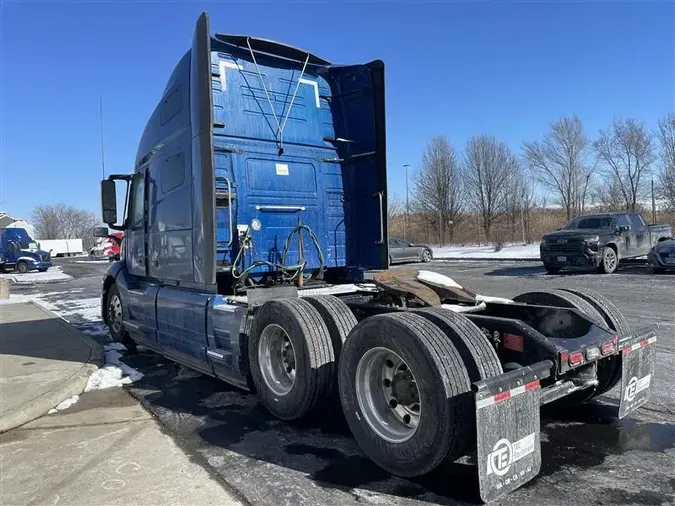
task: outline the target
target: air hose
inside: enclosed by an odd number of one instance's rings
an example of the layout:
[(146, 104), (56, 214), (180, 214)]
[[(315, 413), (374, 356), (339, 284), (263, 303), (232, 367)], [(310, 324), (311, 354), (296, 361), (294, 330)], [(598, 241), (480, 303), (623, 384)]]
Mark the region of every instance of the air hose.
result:
[[(239, 265), (243, 261), (244, 253), (248, 246), (253, 246), (253, 241), (250, 232), (248, 228), (240, 240), (240, 247), (233, 264), (231, 272), (233, 277), (238, 280), (246, 277), (254, 269), (261, 266), (268, 266), (281, 272), (284, 280), (290, 282), (296, 280), (298, 276), (302, 276), (307, 262), (304, 260), (296, 265), (286, 265), (286, 258), (292, 242), (293, 237), (297, 234), (300, 242), (303, 230), (307, 232), (312, 240), (318, 255), (320, 265), (319, 268), (319, 275), (325, 270), (325, 263), (323, 254), (317, 237), (310, 227), (306, 225), (299, 224), (290, 232), (285, 241), (284, 248), (281, 255), (281, 264), (264, 260), (256, 260), (250, 265), (240, 272), (238, 272)], [(309, 280), (312, 275), (310, 274), (302, 279)]]

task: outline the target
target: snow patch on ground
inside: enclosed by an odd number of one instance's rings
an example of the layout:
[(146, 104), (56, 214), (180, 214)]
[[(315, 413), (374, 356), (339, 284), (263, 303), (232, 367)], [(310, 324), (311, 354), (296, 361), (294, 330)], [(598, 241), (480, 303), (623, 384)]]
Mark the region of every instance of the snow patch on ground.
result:
[[(83, 290), (75, 289), (73, 290), (32, 294), (10, 294), (10, 300), (0, 300), (0, 305), (27, 302), (31, 301), (63, 318), (75, 328), (87, 335), (97, 337), (99, 342), (104, 338), (108, 338), (108, 330), (101, 319), (101, 302), (100, 297), (76, 298), (76, 294)], [(122, 353), (128, 349), (121, 343), (109, 343), (104, 346), (105, 356), (105, 365), (90, 376), (85, 391), (121, 386), (141, 379), (144, 375), (135, 369), (121, 362)]]
[(103, 260), (76, 260), (75, 263), (94, 264), (107, 264), (111, 263), (110, 261), (106, 259), (101, 259)]
[[(43, 299), (45, 299), (60, 295), (67, 295), (72, 297), (72, 295), (82, 291), (82, 289), (74, 289), (74, 290), (50, 292), (33, 294), (11, 294), (9, 299), (0, 300), (0, 305), (4, 305), (18, 303), (23, 303), (32, 301), (47, 309), (52, 310), (58, 313), (58, 309), (57, 306)], [(82, 301), (86, 299), (78, 299)]]
[(60, 266), (53, 266), (45, 272), (40, 272), (34, 271), (23, 274), (17, 272), (5, 273), (0, 273), (0, 278), (6, 278), (17, 284), (30, 284), (51, 282), (68, 280), (73, 278), (70, 275), (63, 273)]
[(85, 392), (114, 387), (119, 387), (140, 380), (144, 375), (140, 372), (124, 363), (120, 360), (122, 356), (120, 351), (126, 351), (126, 347), (120, 343), (111, 343), (104, 346), (105, 354), (105, 365), (96, 371), (91, 375), (85, 388)]
[(496, 252), (494, 246), (460, 246), (438, 247), (433, 248), (433, 255), (434, 259), (504, 259), (527, 260), (539, 260), (540, 256), (539, 244), (534, 244), (524, 245), (506, 245), (500, 251)]
[(79, 395), (74, 395), (58, 404), (55, 408), (49, 410), (47, 414), (53, 414), (59, 411), (63, 411), (63, 410), (67, 409), (79, 401)]
[(429, 284), (443, 287), (463, 289), (463, 287), (449, 277), (432, 271), (420, 270), (417, 274), (417, 279), (421, 281)]

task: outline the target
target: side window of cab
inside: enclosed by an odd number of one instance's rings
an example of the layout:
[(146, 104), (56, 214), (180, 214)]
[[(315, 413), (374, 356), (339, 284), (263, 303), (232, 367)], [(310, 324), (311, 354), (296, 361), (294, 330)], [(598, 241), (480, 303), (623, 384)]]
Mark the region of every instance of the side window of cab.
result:
[(138, 229), (143, 227), (144, 223), (144, 216), (145, 210), (144, 206), (145, 202), (145, 178), (143, 173), (138, 173), (133, 177), (130, 198), (129, 221), (129, 227), (132, 229)]

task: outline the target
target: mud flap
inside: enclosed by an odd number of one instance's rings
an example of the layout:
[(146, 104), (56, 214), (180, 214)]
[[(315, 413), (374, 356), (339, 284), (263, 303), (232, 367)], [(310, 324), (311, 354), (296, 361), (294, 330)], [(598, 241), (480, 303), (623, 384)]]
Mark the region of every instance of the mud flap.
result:
[(474, 383), (472, 387), (475, 393), (476, 405), (477, 448), (480, 496), (483, 501), (488, 502), (496, 499), (516, 489), (537, 475), (541, 466), (540, 435), (540, 380), (549, 376), (553, 364), (550, 360), (539, 363)]
[(619, 341), (622, 368), (621, 389), (621, 395), (619, 407), (619, 418), (622, 418), (646, 403), (649, 398), (654, 372), (656, 351), (654, 344), (657, 340), (656, 333), (657, 325), (652, 325), (636, 332)]

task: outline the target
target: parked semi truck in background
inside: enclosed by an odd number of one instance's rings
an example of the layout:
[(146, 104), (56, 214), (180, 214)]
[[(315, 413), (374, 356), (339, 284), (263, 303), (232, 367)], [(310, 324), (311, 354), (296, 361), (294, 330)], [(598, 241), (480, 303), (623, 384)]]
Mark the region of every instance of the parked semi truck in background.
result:
[(120, 259), (122, 241), (124, 236), (123, 232), (116, 231), (105, 237), (99, 237), (96, 241), (94, 246), (90, 249), (89, 253), (90, 259), (101, 260), (103, 259), (112, 261)]
[(19, 272), (23, 274), (33, 270), (37, 270), (41, 272), (47, 271), (52, 265), (51, 256), (49, 252), (41, 249), (39, 245), (28, 233), (24, 228), (11, 228), (9, 227), (0, 229), (0, 270), (2, 271), (15, 269)]
[[(301, 49), (256, 37), (210, 34), (206, 12), (198, 20), (191, 47), (179, 60), (141, 138), (133, 173), (110, 176), (101, 186), (104, 223), (126, 234), (121, 259), (111, 265), (103, 279), (102, 314), (114, 340), (141, 344), (189, 367), (254, 392), (270, 413), (283, 420), (298, 419), (318, 410), (338, 394), (350, 429), (363, 451), (381, 467), (397, 475), (411, 477), (429, 473), (443, 461), (475, 452), (481, 497), (490, 501), (524, 484), (540, 471), (540, 405), (565, 397), (568, 402), (583, 402), (620, 385), (619, 417), (646, 403), (653, 374), (657, 325), (633, 331), (612, 302), (585, 290), (543, 290), (521, 294), (513, 300), (486, 298), (435, 272), (409, 270), (388, 271), (384, 64), (380, 60), (361, 65), (337, 65)], [(127, 210), (118, 222), (116, 185), (128, 186)], [(107, 226), (96, 231), (107, 237)]]

